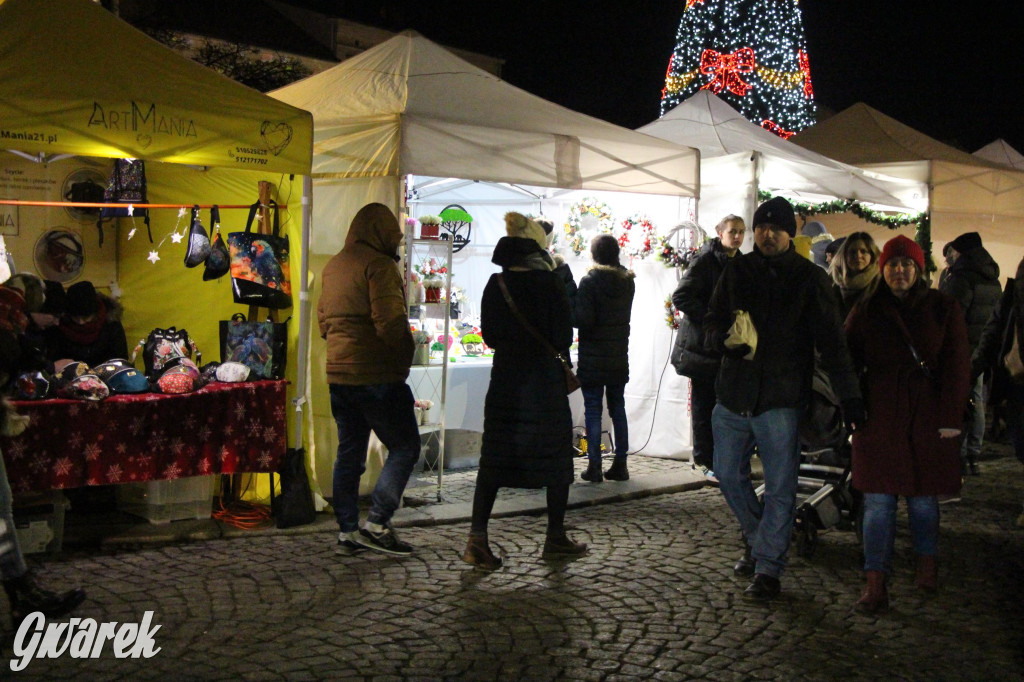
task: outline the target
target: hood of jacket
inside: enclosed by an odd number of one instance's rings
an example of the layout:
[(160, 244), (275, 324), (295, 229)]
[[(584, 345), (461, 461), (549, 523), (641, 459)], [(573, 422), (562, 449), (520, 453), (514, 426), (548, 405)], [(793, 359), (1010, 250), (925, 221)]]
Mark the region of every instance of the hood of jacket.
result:
[(373, 249), (390, 257), (396, 257), (397, 250), (403, 238), (403, 234), (394, 213), (385, 205), (378, 203), (372, 203), (363, 207), (357, 212), (350, 225), (345, 244), (347, 246), (361, 243)]
[(949, 269), (951, 273), (964, 273), (973, 272), (985, 279), (999, 281), (999, 266), (984, 247), (978, 247), (960, 255)]
[(634, 288), (633, 281), (635, 277), (635, 273), (620, 264), (614, 266), (594, 264), (586, 275), (601, 283), (599, 290), (605, 296), (613, 298), (625, 295), (632, 295)]
[(537, 242), (530, 238), (505, 236), (500, 238), (497, 243), (491, 261), (504, 268), (516, 267), (552, 271), (555, 267), (554, 262), (551, 256), (539, 246)]

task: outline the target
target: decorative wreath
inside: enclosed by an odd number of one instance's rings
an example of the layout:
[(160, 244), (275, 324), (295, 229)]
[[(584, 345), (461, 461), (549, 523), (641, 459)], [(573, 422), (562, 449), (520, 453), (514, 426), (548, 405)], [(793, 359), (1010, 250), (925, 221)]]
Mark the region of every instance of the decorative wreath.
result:
[(564, 226), (566, 244), (577, 256), (587, 248), (587, 242), (581, 233), (582, 219), (588, 213), (597, 219), (599, 233), (612, 233), (614, 229), (614, 222), (610, 210), (606, 204), (591, 197), (587, 197), (572, 205)]
[[(699, 248), (707, 239), (707, 234), (696, 222), (688, 221), (673, 229), (668, 235), (658, 237), (658, 251), (656, 257), (667, 267), (681, 268), (685, 269), (696, 253)], [(676, 232), (680, 234), (678, 247), (672, 245), (671, 241)]]
[(654, 253), (654, 243), (657, 237), (655, 227), (648, 217), (642, 214), (635, 214), (622, 222), (619, 229), (618, 241), (621, 249), (630, 257), (643, 259)]
[(666, 319), (666, 323), (671, 329), (676, 330), (679, 328), (682, 318), (682, 314), (676, 307), (672, 301), (671, 295), (665, 299)]

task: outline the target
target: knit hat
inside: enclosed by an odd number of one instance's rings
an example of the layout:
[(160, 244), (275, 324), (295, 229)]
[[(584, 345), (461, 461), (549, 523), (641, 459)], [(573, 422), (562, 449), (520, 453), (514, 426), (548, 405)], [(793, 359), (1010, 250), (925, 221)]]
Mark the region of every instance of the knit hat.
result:
[(619, 255), (620, 249), (617, 238), (610, 234), (599, 234), (592, 239), (590, 249), (593, 260), (599, 265), (613, 266), (619, 264)]
[(903, 235), (900, 235), (888, 241), (884, 246), (878, 260), (879, 270), (884, 269), (886, 263), (889, 259), (894, 257), (901, 258), (909, 258), (915, 261), (922, 275), (925, 271), (925, 263), (923, 250), (916, 242)]
[(551, 220), (541, 216), (534, 218), (534, 221), (540, 225), (544, 231), (546, 235), (550, 235), (552, 233), (554, 226), (553, 222)]
[(97, 313), (98, 309), (97, 293), (92, 283), (88, 281), (83, 281), (75, 284), (68, 288), (66, 295), (66, 311), (69, 316), (74, 317), (87, 317)]
[(509, 212), (505, 214), (506, 232), (509, 237), (518, 237), (531, 239), (537, 243), (542, 250), (547, 250), (548, 245), (547, 240), (547, 236), (542, 226), (535, 221), (518, 212)]
[(19, 273), (12, 276), (4, 282), (3, 286), (16, 291), (21, 295), (25, 302), (25, 313), (37, 312), (42, 308), (44, 301), (44, 287), (43, 280), (35, 274), (29, 273)]
[(774, 197), (760, 205), (755, 212), (752, 223), (755, 230), (758, 225), (771, 224), (785, 230), (791, 238), (796, 235), (796, 226), (795, 215), (792, 205), (785, 199), (781, 197)]
[(838, 238), (830, 243), (825, 249), (825, 253), (834, 256), (845, 241), (847, 237), (843, 236)]
[(978, 232), (968, 232), (959, 236), (947, 245), (962, 254), (974, 249), (982, 247), (982, 241)]

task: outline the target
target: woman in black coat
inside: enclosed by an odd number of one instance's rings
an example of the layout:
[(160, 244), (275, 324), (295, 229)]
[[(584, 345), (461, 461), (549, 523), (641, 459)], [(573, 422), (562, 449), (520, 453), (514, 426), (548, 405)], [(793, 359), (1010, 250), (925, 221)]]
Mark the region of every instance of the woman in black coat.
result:
[(563, 282), (553, 271), (555, 265), (544, 247), (547, 241), (542, 227), (517, 212), (505, 215), (507, 236), (499, 240), (491, 260), (502, 267), (502, 273), (490, 276), (481, 301), (481, 332), (485, 342), (495, 351), (488, 392), (485, 399), (484, 428), (469, 540), (463, 558), (469, 564), (492, 571), (503, 562), (491, 552), (487, 538), (487, 525), (499, 487), (547, 488), (548, 524), (544, 556), (583, 554), (587, 545), (570, 540), (565, 533), (564, 522), (569, 490), (574, 477), (571, 416), (562, 364), (516, 319), (500, 287), (498, 278), (503, 278), (511, 298), (521, 315), (556, 349), (568, 348), (572, 341), (571, 310)]
[[(628, 427), (624, 399), (624, 390), (629, 378), (628, 349), (632, 303), (635, 291), (634, 274), (619, 263), (619, 244), (614, 236), (602, 233), (591, 241), (591, 253), (595, 266), (580, 280), (575, 307), (575, 325), (579, 330), (579, 349), (577, 375), (582, 386), (587, 437), (588, 467), (580, 478), (595, 483), (601, 483), (604, 477), (618, 481), (628, 480), (627, 456), (628, 448)], [(601, 429), (605, 396), (614, 434), (614, 459), (611, 468), (603, 474), (601, 464)]]
[(704, 347), (703, 321), (708, 309), (712, 293), (729, 259), (736, 254), (744, 239), (746, 227), (742, 218), (730, 214), (721, 220), (715, 228), (718, 236), (704, 244), (690, 262), (672, 295), (672, 302), (684, 316), (677, 333), (676, 348), (673, 353), (675, 363), (678, 349), (689, 356), (686, 366), (676, 364), (677, 372), (691, 379), (691, 418), (693, 463), (710, 479), (715, 482), (713, 471), (713, 438), (711, 424), (711, 415), (716, 402), (715, 380), (720, 362), (719, 355)]

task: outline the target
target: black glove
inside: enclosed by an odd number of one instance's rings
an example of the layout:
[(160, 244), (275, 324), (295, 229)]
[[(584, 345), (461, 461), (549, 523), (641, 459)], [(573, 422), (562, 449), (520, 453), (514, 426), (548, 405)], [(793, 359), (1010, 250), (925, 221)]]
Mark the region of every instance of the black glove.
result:
[(865, 425), (867, 418), (864, 402), (861, 398), (854, 398), (846, 400), (842, 404), (842, 409), (844, 424), (847, 431), (851, 434)]

